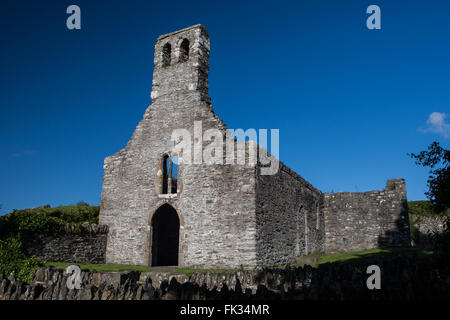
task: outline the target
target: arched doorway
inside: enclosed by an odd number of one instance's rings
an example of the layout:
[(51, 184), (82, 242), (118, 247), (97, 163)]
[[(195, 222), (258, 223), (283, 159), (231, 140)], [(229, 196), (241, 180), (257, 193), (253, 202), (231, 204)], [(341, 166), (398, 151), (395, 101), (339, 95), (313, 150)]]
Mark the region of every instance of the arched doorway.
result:
[(152, 259), (151, 266), (178, 266), (179, 237), (180, 223), (178, 215), (175, 209), (170, 204), (165, 204), (157, 209), (152, 218)]

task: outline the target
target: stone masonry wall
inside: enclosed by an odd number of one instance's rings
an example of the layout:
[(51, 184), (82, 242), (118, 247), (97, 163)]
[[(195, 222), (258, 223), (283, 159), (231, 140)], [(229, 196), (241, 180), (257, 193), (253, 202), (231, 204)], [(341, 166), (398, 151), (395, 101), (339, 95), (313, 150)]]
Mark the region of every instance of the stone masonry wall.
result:
[(257, 251), (258, 265), (265, 266), (278, 266), (295, 263), (299, 256), (323, 251), (324, 237), (324, 221), (322, 208), (323, 202), (322, 193), (293, 171), (280, 162), (279, 172), (274, 175), (258, 175), (257, 180), (256, 219), (257, 227)]
[[(199, 24), (188, 28), (160, 36), (155, 44), (154, 67), (151, 97), (152, 101), (125, 148), (105, 159), (101, 207), (99, 222), (109, 227), (106, 254), (106, 263), (138, 265), (150, 265), (152, 261), (152, 233), (152, 216), (162, 205), (169, 204), (177, 213), (180, 224), (179, 237), (178, 266), (203, 268), (246, 267), (281, 265), (295, 262), (298, 256), (316, 252), (347, 251), (377, 247), (382, 244), (409, 245), (409, 232), (404, 181), (390, 180), (387, 190), (362, 193), (345, 193), (324, 195), (295, 173), (281, 163), (279, 172), (272, 176), (262, 176), (255, 165), (207, 163), (202, 159), (207, 146), (218, 139), (216, 134), (204, 139), (203, 134), (213, 128), (219, 135), (226, 136), (227, 127), (214, 112), (208, 93), (208, 82), (210, 42), (206, 29)], [(176, 193), (166, 194), (162, 193), (163, 159), (174, 156), (187, 157), (194, 163), (181, 162), (178, 168)], [(175, 151), (171, 148), (185, 138), (171, 136), (173, 132), (180, 129), (190, 134), (191, 155), (185, 150)]]
[(326, 253), (345, 252), (362, 250), (384, 246), (410, 246), (410, 236), (405, 183), (403, 179), (388, 180), (386, 190), (357, 193), (343, 192), (345, 193), (324, 194), (325, 232), (325, 249)]
[(106, 226), (84, 224), (77, 227), (67, 225), (54, 235), (32, 234), (23, 237), (23, 249), (25, 256), (32, 257), (48, 261), (57, 262), (95, 263), (105, 263), (106, 240), (108, 229)]

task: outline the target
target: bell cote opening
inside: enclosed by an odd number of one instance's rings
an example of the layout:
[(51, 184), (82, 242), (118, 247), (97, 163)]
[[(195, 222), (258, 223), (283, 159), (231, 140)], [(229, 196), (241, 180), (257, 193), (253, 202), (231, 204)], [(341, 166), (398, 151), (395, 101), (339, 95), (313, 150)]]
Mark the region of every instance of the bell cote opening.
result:
[(181, 63), (186, 62), (189, 58), (189, 40), (187, 39), (183, 39), (182, 43), (181, 41), (179, 56), (179, 62)]
[(171, 47), (170, 43), (166, 43), (163, 48), (162, 53), (162, 67), (166, 67), (170, 66), (171, 58)]

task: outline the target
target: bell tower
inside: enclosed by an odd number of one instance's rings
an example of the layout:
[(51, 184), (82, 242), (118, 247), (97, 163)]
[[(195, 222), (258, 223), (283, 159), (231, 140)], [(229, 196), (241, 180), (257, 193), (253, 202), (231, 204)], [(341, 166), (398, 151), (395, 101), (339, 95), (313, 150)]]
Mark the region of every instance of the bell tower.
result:
[(206, 28), (199, 24), (190, 27), (160, 36), (157, 41), (155, 46), (153, 79), (151, 97), (153, 103), (164, 96), (164, 100), (179, 99), (179, 94), (194, 93), (199, 93), (202, 100), (208, 100), (208, 83), (209, 61), (210, 41)]

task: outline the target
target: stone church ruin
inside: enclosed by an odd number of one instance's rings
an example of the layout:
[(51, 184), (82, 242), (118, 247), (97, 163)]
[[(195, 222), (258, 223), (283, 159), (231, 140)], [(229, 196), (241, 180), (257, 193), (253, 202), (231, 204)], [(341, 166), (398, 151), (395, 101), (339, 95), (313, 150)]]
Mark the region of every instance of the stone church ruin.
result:
[[(409, 224), (405, 183), (403, 179), (388, 180), (385, 190), (356, 193), (323, 193), (281, 162), (276, 173), (272, 175), (261, 175), (262, 164), (258, 161), (251, 165), (221, 164), (184, 164), (168, 142), (173, 141), (171, 135), (174, 130), (181, 128), (193, 133), (195, 121), (201, 121), (203, 130), (216, 129), (225, 134), (228, 129), (214, 112), (208, 92), (208, 81), (210, 42), (206, 29), (199, 24), (191, 27), (160, 36), (155, 44), (154, 67), (151, 97), (152, 101), (126, 147), (117, 153), (105, 159), (100, 218), (100, 223), (108, 226), (106, 253), (106, 263), (118, 264), (202, 268), (223, 268), (277, 266), (296, 263), (297, 257), (318, 252), (330, 253), (360, 250), (382, 246), (410, 246)], [(243, 142), (249, 148), (253, 143)]]

